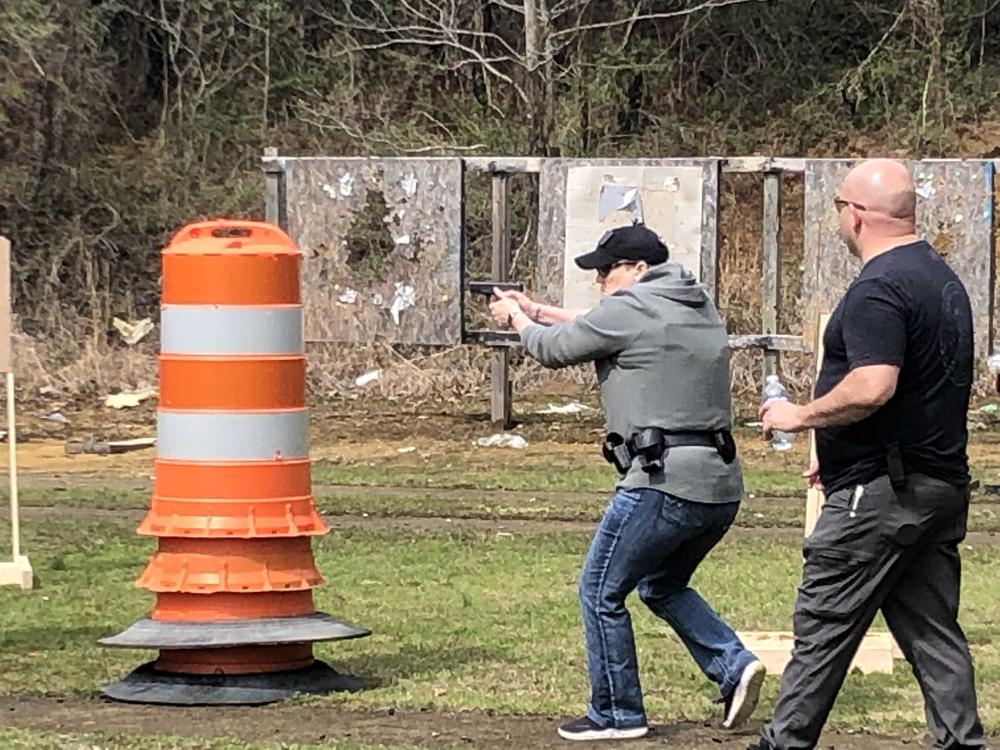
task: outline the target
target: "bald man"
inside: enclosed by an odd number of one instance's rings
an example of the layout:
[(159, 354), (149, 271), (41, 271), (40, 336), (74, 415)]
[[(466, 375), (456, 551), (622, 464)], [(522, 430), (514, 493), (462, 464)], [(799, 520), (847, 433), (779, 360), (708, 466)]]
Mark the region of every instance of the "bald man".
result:
[(915, 189), (907, 169), (900, 162), (878, 159), (862, 162), (847, 175), (834, 202), (842, 240), (863, 266), (830, 318), (824, 337), (824, 356), (813, 401), (804, 405), (776, 402), (762, 408), (764, 432), (815, 429), (818, 462), (805, 473), (808, 484), (819, 486), (827, 496), (820, 519), (803, 546), (804, 566), (794, 614), (795, 648), (783, 675), (774, 715), (751, 750), (796, 750), (814, 748), (859, 645), (880, 610), (920, 683), (935, 749), (985, 748), (977, 707), (971, 657), (958, 617), (960, 581), (959, 542), (965, 537), (970, 488), (966, 420), (973, 374), (972, 314), (966, 291), (958, 277), (915, 229)]

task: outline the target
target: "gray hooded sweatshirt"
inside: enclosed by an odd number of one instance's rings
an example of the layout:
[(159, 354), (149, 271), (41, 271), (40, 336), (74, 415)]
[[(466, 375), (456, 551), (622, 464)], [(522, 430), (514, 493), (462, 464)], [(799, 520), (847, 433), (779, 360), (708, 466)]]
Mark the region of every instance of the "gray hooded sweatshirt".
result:
[[(674, 261), (651, 267), (636, 283), (602, 299), (593, 309), (571, 321), (551, 326), (533, 324), (524, 329), (520, 337), (525, 350), (545, 367), (558, 368), (594, 360), (608, 431), (627, 437), (648, 427), (679, 431), (711, 431), (732, 428), (728, 335), (713, 302), (692, 274)], [(662, 473), (648, 474), (637, 459), (617, 484), (617, 488), (653, 488), (693, 502), (724, 503), (739, 501), (743, 496), (742, 469), (738, 458), (727, 465), (713, 447), (683, 446), (667, 450)]]

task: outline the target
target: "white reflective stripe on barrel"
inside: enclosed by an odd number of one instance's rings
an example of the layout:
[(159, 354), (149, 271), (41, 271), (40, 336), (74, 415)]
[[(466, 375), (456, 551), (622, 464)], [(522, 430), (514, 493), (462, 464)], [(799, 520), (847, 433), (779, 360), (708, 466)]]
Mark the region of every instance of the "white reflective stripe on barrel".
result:
[(309, 414), (307, 409), (269, 412), (222, 413), (216, 412), (179, 412), (160, 409), (157, 416), (157, 454), (160, 459), (203, 461), (246, 461), (309, 458)]
[(161, 352), (175, 354), (212, 355), (303, 354), (304, 348), (301, 305), (276, 307), (215, 306), (192, 305), (164, 305), (161, 310)]

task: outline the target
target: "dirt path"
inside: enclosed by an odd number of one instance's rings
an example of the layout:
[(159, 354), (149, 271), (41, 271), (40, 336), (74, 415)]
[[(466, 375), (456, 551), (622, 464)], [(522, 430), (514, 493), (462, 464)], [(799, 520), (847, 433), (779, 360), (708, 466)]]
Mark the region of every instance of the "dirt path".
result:
[[(323, 519), (332, 530), (361, 528), (419, 533), (444, 532), (452, 530), (471, 531), (502, 536), (560, 533), (590, 534), (596, 525), (593, 521), (515, 519), (454, 518), (412, 516), (339, 515), (323, 514)], [(114, 510), (72, 507), (23, 507), (20, 512), (25, 520), (48, 520), (57, 512), (59, 520), (73, 519), (112, 522), (134, 528), (145, 515), (145, 511), (138, 509)], [(734, 540), (757, 539), (781, 541), (797, 541), (802, 539), (802, 530), (797, 527), (750, 528), (734, 526), (727, 537)], [(966, 538), (966, 545), (1000, 545), (1000, 532), (970, 532)], [(5, 518), (7, 511), (0, 507), (0, 518)]]
[[(61, 732), (99, 732), (133, 734), (172, 734), (189, 737), (227, 737), (246, 740), (311, 743), (339, 740), (388, 745), (410, 745), (435, 748), (472, 747), (482, 750), (531, 750), (559, 745), (556, 728), (561, 720), (553, 717), (501, 716), (480, 712), (454, 713), (386, 710), (369, 712), (349, 711), (319, 702), (308, 704), (280, 704), (262, 707), (189, 708), (144, 706), (115, 703), (98, 699), (20, 696), (0, 696), (0, 726)], [(671, 747), (677, 750), (743, 750), (756, 737), (758, 722), (738, 732), (724, 731), (713, 725), (691, 722), (677, 722), (654, 726), (652, 734), (645, 739), (626, 743), (631, 748)], [(922, 742), (920, 737), (827, 733), (820, 744), (825, 750), (912, 750)]]

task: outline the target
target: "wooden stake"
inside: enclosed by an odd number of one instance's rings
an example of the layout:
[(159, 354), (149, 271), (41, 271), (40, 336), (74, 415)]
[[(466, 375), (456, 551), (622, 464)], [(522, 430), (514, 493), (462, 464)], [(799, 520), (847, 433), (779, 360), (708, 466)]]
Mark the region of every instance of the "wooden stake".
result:
[[(497, 172), (492, 175), (492, 251), (491, 278), (495, 281), (508, 281), (510, 258), (509, 193), (509, 175), (504, 172)], [(494, 425), (507, 429), (512, 425), (512, 392), (509, 369), (509, 358), (510, 352), (508, 346), (495, 346), (492, 351), (491, 362), (491, 420)]]
[(0, 237), (0, 371), (5, 373), (9, 482), (12, 553), (12, 562), (0, 562), (0, 585), (17, 585), (24, 589), (31, 589), (33, 582), (33, 572), (27, 557), (21, 554), (16, 449), (15, 398), (15, 384), (11, 348), (11, 332), (12, 328), (10, 284), (10, 243), (6, 238)]
[[(820, 514), (825, 497), (822, 491), (814, 488), (808, 488), (806, 500), (806, 514), (804, 530), (806, 538), (812, 533)], [(814, 344), (815, 360), (815, 378), (818, 379), (824, 354), (823, 343), (823, 336), (830, 317), (829, 313), (824, 313), (819, 316)], [(810, 464), (817, 460), (815, 430), (810, 432)]]
[(14, 391), (14, 373), (9, 371), (6, 374), (7, 435), (8, 445), (9, 487), (12, 543), (12, 555), (15, 562), (20, 556), (19, 500), (18, 493), (16, 450), (15, 404)]
[[(282, 194), (282, 171), (280, 167), (274, 164), (265, 164), (264, 168), (265, 186), (265, 221), (282, 227), (282, 220), (283, 208), (281, 204)], [(264, 159), (276, 159), (279, 154), (278, 149), (273, 147), (264, 148)]]
[[(762, 333), (772, 335), (777, 334), (778, 314), (778, 300), (780, 284), (779, 238), (780, 228), (780, 173), (774, 172), (764, 174), (763, 213), (762, 298)], [(768, 375), (777, 374), (778, 368), (778, 355), (776, 351), (765, 350), (763, 360), (763, 381)]]

